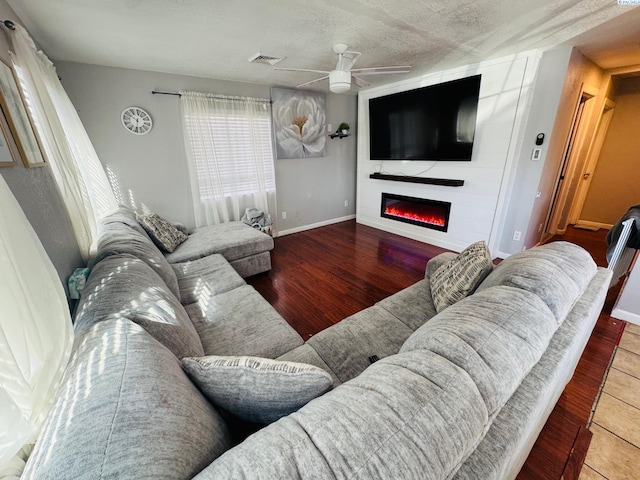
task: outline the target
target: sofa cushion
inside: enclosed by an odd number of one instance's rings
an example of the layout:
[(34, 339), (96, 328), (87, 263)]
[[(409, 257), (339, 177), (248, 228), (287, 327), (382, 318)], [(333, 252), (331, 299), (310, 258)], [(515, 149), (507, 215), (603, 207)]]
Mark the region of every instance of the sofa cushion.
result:
[(494, 270), (481, 284), (477, 290), (479, 292), (497, 285), (506, 285), (529, 291), (539, 296), (548, 306), (554, 314), (558, 323), (564, 319), (576, 300), (586, 287), (596, 272), (597, 266), (588, 252), (579, 246), (566, 242), (553, 242), (514, 254), (500, 263)]
[(302, 338), (253, 287), (246, 285), (212, 297), (206, 301), (190, 304), (185, 307), (200, 337), (206, 355), (249, 355), (267, 358), (275, 358), (304, 343)]
[(539, 360), (557, 328), (554, 316), (544, 302), (536, 295), (513, 287), (499, 286), (479, 292), (453, 305), (437, 315), (412, 335), (403, 345), (401, 353), (422, 349), (437, 353), (465, 370), (476, 384), (483, 398), (490, 417), (500, 409), (513, 393), (524, 377)]
[(509, 400), (497, 415), (483, 440), (456, 473), (455, 480), (495, 479), (516, 478), (530, 451), (554, 406), (572, 376), (597, 320), (607, 293), (611, 272), (603, 268), (599, 268), (595, 276), (553, 336), (543, 356), (523, 380)]
[(376, 305), (385, 309), (412, 330), (416, 330), (430, 319), (437, 313), (432, 299), (429, 280), (425, 279), (418, 282), (380, 301)]
[(442, 265), (430, 275), (430, 285), (432, 297), (436, 309), (439, 313), (446, 308), (472, 293), (484, 278), (491, 272), (493, 265), (489, 250), (484, 240), (471, 245), (458, 255)]
[(191, 478), (231, 446), (225, 422), (187, 377), (174, 355), (137, 325), (125, 319), (105, 321), (86, 329), (76, 337), (73, 354), (50, 413), (26, 467), (23, 478), (36, 479), (66, 479), (129, 478), (184, 479)]
[(107, 225), (114, 223), (121, 223), (130, 227), (142, 234), (146, 235), (145, 231), (136, 219), (135, 212), (125, 205), (119, 205), (119, 209), (115, 212), (101, 219), (98, 223), (98, 230), (99, 234)]
[(208, 226), (195, 229), (189, 236), (188, 240), (178, 246), (174, 252), (166, 255), (167, 260), (171, 263), (179, 263), (203, 257), (217, 253), (221, 254), (229, 261), (235, 260), (266, 251), (272, 250), (274, 245), (273, 240), (270, 236), (241, 222), (237, 221)]
[(189, 376), (211, 402), (244, 420), (256, 423), (270, 423), (297, 410), (311, 400), (327, 392), (332, 386), (331, 376), (321, 369), (312, 365), (245, 356), (232, 357), (224, 356), (208, 356), (206, 357), (185, 358), (181, 361)]
[(337, 324), (314, 335), (307, 342), (319, 355), (326, 364), (333, 370), (340, 381), (345, 382), (357, 376), (376, 360), (397, 353), (404, 342), (413, 332), (412, 330), (394, 316), (380, 306), (373, 306), (343, 320)]
[(173, 224), (154, 213), (135, 215), (138, 221), (152, 240), (162, 251), (170, 253), (174, 251), (177, 246), (187, 240), (187, 235), (176, 228)]
[(262, 429), (219, 458), (197, 476), (197, 480), (242, 478), (261, 479), (318, 479), (323, 478), (377, 479), (444, 478), (476, 447), (487, 425), (488, 419), (484, 403), (473, 381), (464, 370), (434, 353), (421, 350), (393, 356), (378, 361), (357, 377), (309, 403), (296, 412)]
[(277, 360), (293, 362), (310, 364), (322, 369), (328, 373), (332, 379), (332, 383), (334, 387), (341, 383), (339, 379), (327, 364), (322, 359), (314, 349), (310, 345), (306, 343), (278, 357)]
[(200, 301), (207, 302), (210, 297), (247, 284), (243, 279), (222, 255), (216, 254), (199, 259), (172, 265), (175, 272), (180, 290), (181, 302), (185, 305)]
[(127, 318), (138, 324), (180, 358), (187, 356), (202, 356), (204, 352), (200, 339), (184, 308), (159, 277), (146, 263), (135, 257), (128, 255), (113, 255), (103, 260), (94, 267), (88, 279), (80, 300), (75, 318), (75, 331), (79, 332), (96, 323), (110, 319)]
[(269, 271), (271, 268), (271, 260), (270, 251), (266, 251), (254, 254), (250, 256), (230, 261), (231, 265), (242, 278), (246, 278), (257, 274)]
[(135, 228), (119, 221), (103, 221), (99, 236), (96, 253), (89, 266), (91, 268), (104, 259), (112, 255), (127, 254), (138, 258), (151, 267), (162, 279), (176, 297), (180, 300), (180, 292), (175, 272), (162, 253), (153, 243), (146, 233), (139, 231)]

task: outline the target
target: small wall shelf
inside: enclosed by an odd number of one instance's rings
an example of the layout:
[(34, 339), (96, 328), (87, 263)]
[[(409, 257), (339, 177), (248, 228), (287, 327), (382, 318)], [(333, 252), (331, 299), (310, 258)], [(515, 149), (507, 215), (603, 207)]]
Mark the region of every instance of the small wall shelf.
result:
[(329, 136), (331, 139), (338, 138), (342, 139), (342, 138), (350, 136), (350, 134), (344, 134), (340, 132), (336, 132), (336, 133), (329, 134)]
[(377, 173), (369, 174), (369, 178), (381, 180), (399, 181), (401, 182), (416, 183), (436, 185), (455, 187), (460, 187), (464, 185), (464, 180), (423, 177), (399, 175), (392, 175)]

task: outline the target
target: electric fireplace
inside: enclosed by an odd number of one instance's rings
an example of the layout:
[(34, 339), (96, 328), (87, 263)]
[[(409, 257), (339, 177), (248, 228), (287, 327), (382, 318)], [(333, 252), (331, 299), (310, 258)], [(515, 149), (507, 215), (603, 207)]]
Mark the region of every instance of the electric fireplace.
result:
[(451, 203), (427, 199), (399, 195), (386, 193), (382, 193), (381, 212), (382, 217), (441, 231), (446, 232), (448, 227), (449, 218)]

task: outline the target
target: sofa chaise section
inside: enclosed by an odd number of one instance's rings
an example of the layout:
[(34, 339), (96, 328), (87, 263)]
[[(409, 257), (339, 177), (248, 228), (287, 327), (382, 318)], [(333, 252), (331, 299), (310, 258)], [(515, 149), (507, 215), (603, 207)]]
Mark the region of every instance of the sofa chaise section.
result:
[[(99, 227), (99, 239), (97, 252), (90, 266), (111, 254), (124, 253), (147, 256), (141, 260), (148, 262), (163, 278), (173, 291), (172, 279), (163, 270), (169, 264), (183, 264), (218, 254), (223, 256), (240, 276), (244, 278), (271, 270), (270, 252), (275, 245), (271, 236), (242, 222), (231, 222), (198, 228), (187, 234), (187, 238), (170, 253), (160, 251), (136, 219), (136, 214), (129, 208), (122, 206), (119, 210), (101, 220)], [(158, 255), (163, 257), (164, 261), (158, 260)]]
[(191, 261), (214, 254), (221, 254), (243, 278), (263, 272), (271, 269), (270, 251), (275, 247), (272, 237), (261, 231), (251, 227), (242, 222), (238, 221), (198, 228), (189, 233), (187, 240), (181, 244), (171, 253), (166, 254), (167, 261), (173, 264)]

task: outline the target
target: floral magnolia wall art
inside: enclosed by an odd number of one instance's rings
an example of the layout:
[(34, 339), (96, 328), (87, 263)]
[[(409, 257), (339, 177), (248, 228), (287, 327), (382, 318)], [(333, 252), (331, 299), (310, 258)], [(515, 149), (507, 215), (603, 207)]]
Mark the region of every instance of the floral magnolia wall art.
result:
[(280, 88), (271, 88), (271, 94), (273, 103), (272, 107), (276, 146), (276, 155), (278, 159), (316, 157), (326, 156), (326, 124), (325, 93), (320, 93)]

